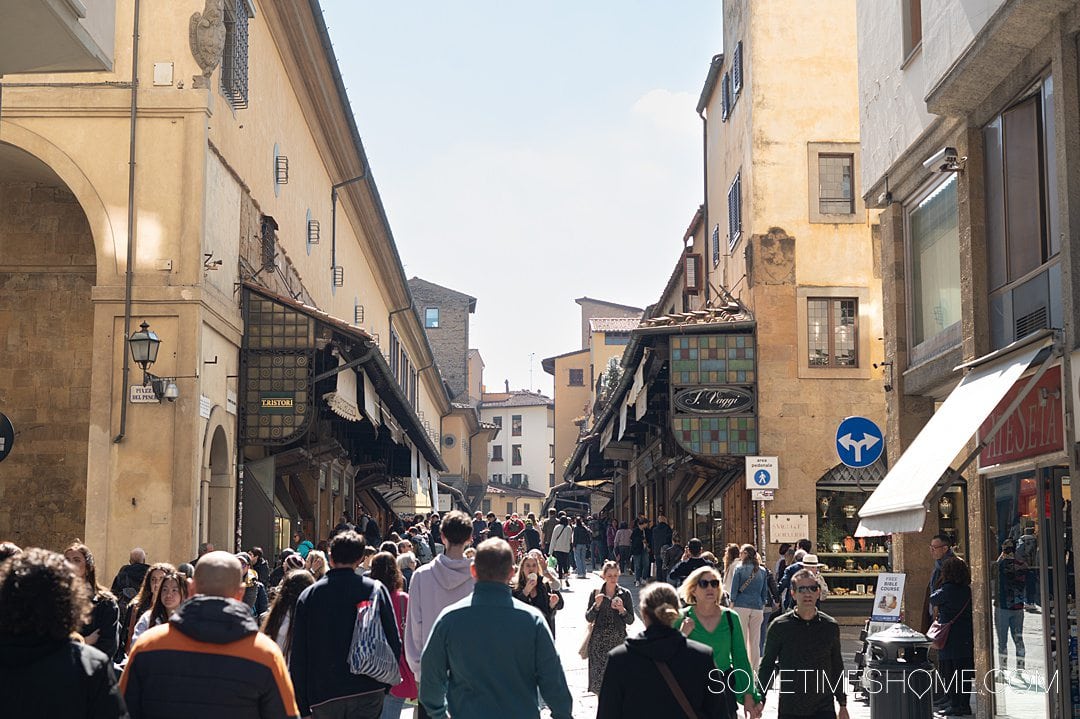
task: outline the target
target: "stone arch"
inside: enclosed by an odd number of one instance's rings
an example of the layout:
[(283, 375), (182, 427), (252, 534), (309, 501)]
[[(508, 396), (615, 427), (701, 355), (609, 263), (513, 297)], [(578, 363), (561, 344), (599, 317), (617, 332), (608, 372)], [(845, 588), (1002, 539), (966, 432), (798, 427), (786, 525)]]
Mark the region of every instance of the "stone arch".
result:
[(96, 280), (100, 285), (104, 283), (100, 273), (107, 267), (117, 276), (124, 270), (120, 259), (126, 258), (126, 246), (122, 244), (115, 228), (102, 198), (96, 188), (83, 171), (65, 151), (46, 138), (11, 121), (0, 120), (0, 146), (9, 145), (31, 155), (45, 165), (60, 178), (70, 193), (75, 197), (86, 216), (94, 243), (96, 262), (99, 274)]
[(211, 543), (218, 549), (227, 549), (233, 545), (235, 514), (235, 475), (228, 437), (224, 427), (219, 423), (208, 433), (209, 445), (206, 454), (208, 462), (204, 472), (203, 486), (200, 495), (201, 500), (200, 515), (200, 542), (207, 541)]
[[(0, 139), (0, 335), (5, 341), (0, 344), (0, 410), (10, 416), (19, 434), (15, 447), (0, 468), (0, 533), (21, 545), (56, 547), (86, 534), (88, 458), (91, 427), (92, 359), (95, 345), (92, 292), (99, 269), (99, 250), (85, 205), (57, 169), (37, 155), (8, 142), (11, 124), (5, 123)], [(60, 163), (85, 197), (90, 186), (69, 161)], [(108, 222), (97, 194), (90, 191), (90, 207), (96, 206), (98, 219)]]

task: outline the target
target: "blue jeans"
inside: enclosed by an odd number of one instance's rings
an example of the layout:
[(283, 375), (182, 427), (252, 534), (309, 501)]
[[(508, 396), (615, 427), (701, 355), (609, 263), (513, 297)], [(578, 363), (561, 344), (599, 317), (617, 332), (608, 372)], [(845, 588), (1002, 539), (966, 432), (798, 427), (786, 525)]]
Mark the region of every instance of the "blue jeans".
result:
[(380, 719), (400, 719), (405, 699), (402, 697), (397, 697), (387, 693), (384, 698), (382, 712)]
[(1014, 643), (1017, 669), (1024, 669), (1026, 652), (1023, 636), (1024, 609), (1009, 609), (995, 608), (995, 623), (997, 635), (998, 651), (1002, 665), (998, 670), (1007, 671), (1007, 644), (1008, 638), (1011, 634)]
[(573, 550), (577, 574), (578, 578), (584, 578), (586, 575), (586, 557), (587, 545), (581, 544), (573, 546)]
[(648, 555), (647, 551), (632, 555), (635, 578), (636, 581), (641, 581), (647, 574)]

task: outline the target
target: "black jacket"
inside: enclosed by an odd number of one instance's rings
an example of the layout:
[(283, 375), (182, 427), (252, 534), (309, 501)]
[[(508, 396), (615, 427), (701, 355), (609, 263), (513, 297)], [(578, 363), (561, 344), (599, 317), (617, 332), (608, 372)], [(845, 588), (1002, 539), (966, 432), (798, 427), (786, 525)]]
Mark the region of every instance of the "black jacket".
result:
[(541, 549), (541, 537), (539, 531), (537, 531), (535, 527), (529, 527), (527, 526), (523, 532), (522, 537), (525, 543), (526, 551), (530, 551), (534, 549)]
[(0, 717), (85, 717), (89, 719), (113, 719), (128, 716), (112, 670), (111, 658), (94, 648), (70, 639), (59, 640), (36, 637), (0, 636)]
[(496, 520), (488, 524), (488, 538), (499, 537), (504, 537), (504, 532), (501, 524)]
[(715, 672), (711, 647), (686, 638), (679, 632), (661, 624), (653, 624), (640, 634), (630, 638), (610, 652), (599, 696), (597, 719), (657, 719), (661, 717), (684, 717), (685, 713), (655, 662), (662, 662), (668, 666), (698, 717), (705, 719), (729, 719), (721, 679), (715, 688), (717, 693), (709, 691), (710, 678), (720, 679)]
[[(529, 597), (524, 593), (524, 589), (513, 589), (512, 594), (514, 598), (539, 610), (546, 620), (553, 637), (555, 633), (555, 612), (564, 608), (565, 604), (561, 592), (551, 589), (545, 581), (538, 581), (534, 597)], [(553, 595), (558, 596), (558, 601), (555, 607), (551, 607), (549, 597)]]
[(937, 620), (943, 624), (952, 621), (945, 645), (939, 652), (941, 659), (954, 660), (974, 657), (973, 638), (973, 619), (970, 586), (949, 582), (945, 582), (930, 595), (930, 604), (938, 610)]
[(149, 565), (144, 563), (126, 565), (119, 570), (111, 586), (111, 590), (117, 599), (122, 610), (128, 603), (135, 598), (149, 569)]
[(147, 630), (134, 645), (121, 682), (122, 690), (133, 719), (284, 719), (298, 716), (283, 656), (273, 639), (261, 633), (247, 606), (236, 600), (213, 596), (197, 595), (180, 606), (167, 623)]
[(371, 599), (376, 590), (383, 592), (382, 625), (388, 641), (396, 656), (400, 656), (402, 648), (389, 594), (382, 584), (368, 578), (358, 576), (351, 568), (333, 568), (322, 578), (300, 595), (292, 619), (294, 633), (289, 664), (301, 716), (311, 715), (311, 706), (335, 699), (388, 688), (386, 685), (366, 676), (351, 674), (347, 661), (359, 603)]
[(93, 646), (112, 658), (116, 654), (119, 641), (119, 608), (116, 600), (108, 593), (97, 593), (92, 601), (92, 608), (89, 623), (79, 630), (80, 635), (87, 637), (95, 631), (99, 632), (98, 638)]
[(645, 537), (645, 532), (639, 527), (635, 527), (631, 533), (631, 543), (630, 552), (632, 555), (646, 552)]
[(685, 560), (678, 562), (670, 571), (668, 577), (669, 582), (678, 586), (692, 573), (699, 568), (706, 566), (713, 566), (711, 563), (700, 557), (691, 557)]
[(655, 551), (659, 551), (663, 548), (671, 544), (673, 540), (673, 531), (669, 524), (665, 522), (655, 524), (651, 531), (651, 545)]
[(590, 546), (592, 537), (590, 533), (584, 525), (574, 525), (572, 537), (572, 546)]

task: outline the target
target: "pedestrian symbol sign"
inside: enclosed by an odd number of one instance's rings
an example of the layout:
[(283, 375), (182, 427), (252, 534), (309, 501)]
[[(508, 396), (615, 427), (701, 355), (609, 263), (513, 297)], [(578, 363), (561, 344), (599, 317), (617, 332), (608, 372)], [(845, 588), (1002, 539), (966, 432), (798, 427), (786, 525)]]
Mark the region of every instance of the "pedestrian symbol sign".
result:
[(778, 457), (746, 457), (746, 488), (756, 490), (768, 489), (773, 490), (778, 489)]
[(883, 435), (881, 431), (874, 422), (864, 417), (855, 416), (844, 419), (840, 424), (837, 430), (835, 447), (840, 461), (847, 466), (854, 468), (862, 468), (871, 465), (881, 457), (884, 448)]

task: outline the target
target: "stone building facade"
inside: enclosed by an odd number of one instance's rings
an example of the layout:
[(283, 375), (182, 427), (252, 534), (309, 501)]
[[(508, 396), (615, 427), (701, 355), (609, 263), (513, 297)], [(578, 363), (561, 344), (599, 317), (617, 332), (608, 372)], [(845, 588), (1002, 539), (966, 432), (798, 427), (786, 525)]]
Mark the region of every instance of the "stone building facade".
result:
[[(348, 504), (380, 516), (429, 508), (438, 502), (440, 420), (451, 408), (408, 285), (317, 4), (226, 0), (224, 19), (210, 19), (224, 34), (225, 52), (207, 37), (189, 34), (192, 16), (206, 8), (201, 0), (141, 5), (134, 41), (135, 0), (90, 4), (94, 23), (108, 22), (105, 69), (25, 76), (4, 70), (0, 141), (0, 274), (6, 291), (1, 295), (0, 408), (20, 432), (11, 455), (0, 466), (0, 535), (23, 544), (58, 548), (78, 535), (95, 550), (104, 576), (113, 574), (135, 544), (145, 547), (153, 560), (186, 561), (204, 540), (229, 548), (257, 539), (279, 549), (296, 529), (319, 538)], [(151, 373), (175, 385), (175, 401), (160, 401), (143, 387), (143, 372), (132, 362), (126, 341), (144, 320), (162, 343)], [(286, 316), (309, 335), (270, 334), (260, 350), (251, 329), (255, 307)], [(258, 427), (282, 428), (282, 408), (292, 403), (288, 422), (313, 428), (290, 444), (257, 444)], [(306, 367), (253, 369), (254, 355), (265, 350), (315, 363)], [(259, 492), (262, 515), (246, 518), (248, 491)], [(300, 378), (307, 384), (285, 398), (273, 386)], [(240, 397), (265, 379), (264, 396)], [(240, 437), (239, 425), (245, 417), (252, 436)]]
[[(1058, 680), (1039, 694), (1007, 682), (999, 687), (976, 681), (978, 716), (1076, 716), (1080, 711), (1080, 676), (1076, 657), (1075, 578), (1068, 565), (1077, 548), (1073, 527), (1079, 518), (1068, 478), (1076, 474), (1075, 406), (1079, 260), (1070, 240), (1078, 228), (1080, 113), (1078, 38), (1080, 15), (1074, 2), (897, 3), (887, 8), (858, 7), (862, 170), (860, 190), (867, 204), (881, 208), (881, 259), (884, 281), (885, 357), (890, 366), (887, 435), (891, 473), (860, 513), (868, 529), (892, 532), (897, 567), (908, 575), (905, 614), (916, 628), (930, 620), (923, 601), (933, 563), (926, 548), (933, 534), (949, 536), (972, 569), (976, 676), (1016, 671), (1018, 662), (998, 623), (1003, 607), (997, 564), (1004, 542), (1038, 538), (1038, 550), (1029, 553), (1021, 637), (1028, 641), (1025, 671)], [(928, 464), (929, 445), (944, 433), (954, 444)], [(902, 470), (915, 462), (923, 467), (917, 482)], [(967, 394), (982, 399), (980, 409), (965, 404)]]
[(440, 285), (416, 277), (409, 279), (409, 286), (414, 298), (417, 310), (423, 322), (442, 375), (449, 388), (453, 401), (467, 403), (469, 390), (467, 385), (468, 373), (469, 325), (470, 316), (476, 312), (476, 298)]

